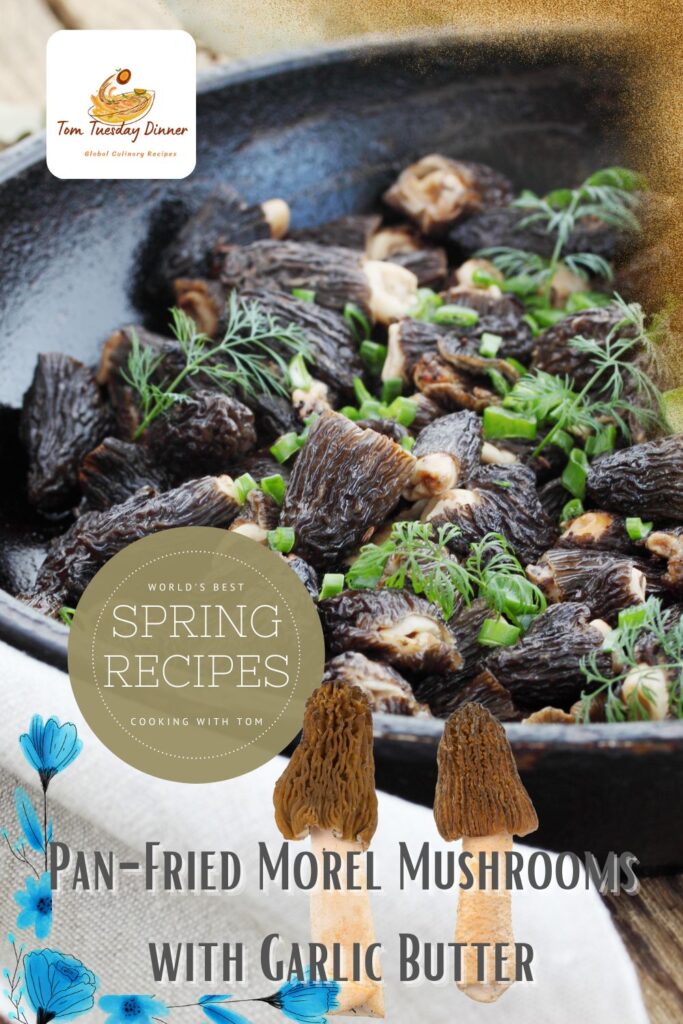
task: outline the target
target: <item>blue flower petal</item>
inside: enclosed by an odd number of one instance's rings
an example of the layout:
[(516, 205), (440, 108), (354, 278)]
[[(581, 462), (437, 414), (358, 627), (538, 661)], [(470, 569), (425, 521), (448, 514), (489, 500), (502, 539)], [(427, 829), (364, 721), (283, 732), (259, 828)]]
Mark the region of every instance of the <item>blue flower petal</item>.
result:
[(204, 1003), (202, 1007), (204, 1014), (215, 1024), (249, 1024), (246, 1018), (226, 1007), (208, 1003)]
[(34, 1011), (59, 1021), (71, 1020), (92, 1008), (96, 983), (95, 975), (75, 958), (51, 949), (42, 949), (27, 954), (24, 958), (24, 968), (27, 1000)]

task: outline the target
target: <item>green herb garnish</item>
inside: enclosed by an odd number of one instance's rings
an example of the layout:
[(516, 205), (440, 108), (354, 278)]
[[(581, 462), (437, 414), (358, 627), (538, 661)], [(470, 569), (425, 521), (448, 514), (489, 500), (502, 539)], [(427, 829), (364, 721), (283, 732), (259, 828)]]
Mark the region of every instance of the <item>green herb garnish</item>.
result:
[(256, 302), (240, 301), (233, 292), (228, 303), (226, 328), (222, 340), (216, 341), (198, 330), (195, 323), (182, 309), (171, 309), (172, 333), (178, 342), (185, 364), (172, 380), (156, 383), (155, 378), (163, 364), (163, 354), (156, 357), (151, 349), (141, 346), (136, 333), (132, 332), (131, 347), (126, 370), (122, 371), (123, 377), (138, 394), (142, 416), (133, 438), (138, 439), (152, 422), (177, 402), (187, 399), (182, 388), (190, 377), (203, 377), (215, 386), (228, 391), (237, 389), (247, 394), (271, 393), (287, 396), (287, 361), (280, 350), (308, 356), (309, 348), (303, 332), (294, 324), (282, 325)]
[(59, 610), (58, 614), (59, 618), (63, 624), (70, 628), (72, 624), (76, 609), (68, 606), (62, 606)]

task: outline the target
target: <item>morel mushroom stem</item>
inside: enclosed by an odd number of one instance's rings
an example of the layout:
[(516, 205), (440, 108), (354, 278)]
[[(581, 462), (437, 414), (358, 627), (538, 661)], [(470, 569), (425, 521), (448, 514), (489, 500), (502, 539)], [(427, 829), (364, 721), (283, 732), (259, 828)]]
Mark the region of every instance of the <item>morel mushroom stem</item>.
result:
[[(448, 841), (462, 839), (463, 850), (472, 854), (470, 865), (474, 879), (472, 888), (460, 890), (455, 942), (464, 944), (461, 975), (457, 986), (475, 1001), (494, 1002), (511, 984), (516, 972), (510, 956), (507, 978), (497, 977), (496, 948), (498, 943), (514, 948), (510, 893), (505, 887), (505, 854), (512, 850), (512, 834), (525, 835), (537, 828), (538, 820), (530, 799), (521, 782), (503, 726), (482, 705), (471, 703), (452, 713), (446, 724), (438, 753), (438, 778), (434, 808), (436, 823), (442, 837)], [(486, 869), (481, 888), (479, 856), (483, 852), (488, 866), (498, 860), (496, 878)], [(477, 944), (484, 943), (484, 971), (479, 962)]]
[[(335, 853), (339, 856), (342, 866), (340, 873), (340, 889), (325, 890), (321, 886), (311, 894), (310, 906), (311, 940), (331, 950), (336, 943), (340, 951), (341, 976), (352, 977), (354, 943), (364, 952), (375, 943), (375, 932), (369, 896), (366, 886), (365, 861), (360, 872), (354, 872), (354, 878), (347, 877), (348, 854), (361, 854), (364, 848), (360, 842), (337, 838), (331, 830), (312, 828), (310, 834), (312, 851), (318, 864), (318, 877), (323, 878), (325, 854)], [(350, 1015), (368, 1017), (384, 1017), (384, 1003), (382, 985), (366, 976), (358, 981), (346, 981), (341, 984), (337, 1007), (331, 1012), (335, 1015)], [(372, 972), (379, 976), (379, 964), (376, 956)], [(349, 889), (351, 882), (359, 888)]]
[[(471, 854), (470, 868), (474, 878), (473, 888), (460, 890), (455, 935), (455, 942), (463, 944), (460, 979), (457, 987), (475, 1001), (494, 1002), (512, 983), (512, 977), (505, 981), (495, 981), (496, 944), (515, 945), (512, 923), (511, 892), (500, 881), (505, 875), (499, 871), (499, 884), (493, 885), (491, 872), (486, 872), (480, 889), (479, 857), (482, 853), (489, 864), (495, 855), (502, 869), (506, 852), (512, 851), (513, 837), (505, 832), (491, 836), (462, 838), (462, 851)], [(491, 943), (484, 951), (485, 976), (489, 981), (478, 980), (478, 949), (472, 944), (483, 942)]]

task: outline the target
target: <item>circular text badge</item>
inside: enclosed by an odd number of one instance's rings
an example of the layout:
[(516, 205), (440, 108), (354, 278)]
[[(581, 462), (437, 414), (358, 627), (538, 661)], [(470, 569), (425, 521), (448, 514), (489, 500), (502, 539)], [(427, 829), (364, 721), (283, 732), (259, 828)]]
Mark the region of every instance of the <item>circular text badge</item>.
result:
[(267, 762), (290, 742), (300, 729), (306, 699), (321, 680), (324, 662), (323, 636), (315, 605), (298, 577), (280, 555), (238, 534), (212, 528), (191, 527), (161, 532), (137, 541), (112, 558), (96, 575), (79, 601), (69, 638), (69, 673), (75, 697), (88, 724), (108, 748), (127, 763), (151, 775), (182, 782), (210, 782), (239, 776)]

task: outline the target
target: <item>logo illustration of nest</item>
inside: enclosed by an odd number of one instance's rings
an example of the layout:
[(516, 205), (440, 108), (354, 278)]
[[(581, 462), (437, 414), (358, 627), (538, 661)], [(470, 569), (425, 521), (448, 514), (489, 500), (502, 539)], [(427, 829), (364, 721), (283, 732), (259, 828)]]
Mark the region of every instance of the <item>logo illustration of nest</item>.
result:
[(153, 104), (155, 95), (154, 91), (138, 88), (125, 92), (116, 92), (116, 85), (127, 85), (131, 78), (131, 71), (126, 68), (114, 73), (104, 80), (97, 93), (91, 96), (93, 103), (89, 110), (89, 115), (98, 121), (107, 124), (116, 124), (129, 123), (139, 120), (149, 112)]

